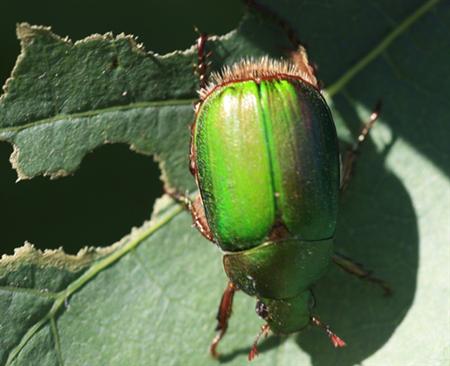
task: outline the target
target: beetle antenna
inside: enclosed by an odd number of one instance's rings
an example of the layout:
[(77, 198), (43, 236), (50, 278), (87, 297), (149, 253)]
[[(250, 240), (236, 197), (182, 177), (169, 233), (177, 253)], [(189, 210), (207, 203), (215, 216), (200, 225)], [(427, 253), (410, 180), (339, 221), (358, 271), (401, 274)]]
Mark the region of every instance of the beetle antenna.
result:
[(322, 323), (319, 318), (315, 316), (311, 316), (311, 323), (316, 326), (322, 328), (330, 339), (335, 348), (347, 346), (346, 345), (346, 344), (344, 340), (343, 340), (338, 336), (330, 329), (329, 325)]
[(248, 355), (248, 360), (251, 361), (258, 355), (258, 352), (257, 345), (262, 335), (263, 337), (263, 334), (266, 338), (268, 336), (270, 329), (269, 325), (267, 323), (262, 326), (260, 331), (257, 336), (250, 351)]

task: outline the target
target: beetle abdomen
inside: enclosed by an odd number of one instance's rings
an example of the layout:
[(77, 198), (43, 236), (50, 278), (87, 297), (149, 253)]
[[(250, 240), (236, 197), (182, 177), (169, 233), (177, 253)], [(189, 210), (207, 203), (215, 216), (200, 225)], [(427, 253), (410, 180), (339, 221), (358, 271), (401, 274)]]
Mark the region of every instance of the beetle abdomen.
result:
[(336, 133), (330, 112), (319, 91), (299, 78), (287, 78), (274, 77), (261, 80), (247, 80), (230, 83), (215, 88), (202, 103), (198, 111), (193, 139), (198, 182), (207, 219), (215, 240), (224, 250), (235, 251), (254, 247), (267, 239), (275, 226), (284, 225), (288, 233), (303, 240), (320, 240), (332, 237), (335, 227), (339, 178), (338, 151)]
[(292, 298), (305, 291), (323, 275), (330, 262), (333, 250), (333, 240), (329, 239), (318, 241), (303, 241), (296, 239), (288, 239), (276, 241), (268, 241), (254, 248), (243, 251), (224, 254), (223, 260), (224, 268), (230, 280), (248, 295), (274, 299), (285, 299)]

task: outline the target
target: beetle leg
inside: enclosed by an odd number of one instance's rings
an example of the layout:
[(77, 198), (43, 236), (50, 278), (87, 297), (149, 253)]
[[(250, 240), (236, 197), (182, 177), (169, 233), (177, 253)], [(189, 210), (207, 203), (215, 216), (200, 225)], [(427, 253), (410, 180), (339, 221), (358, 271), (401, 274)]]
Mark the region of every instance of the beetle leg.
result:
[(182, 205), (189, 211), (191, 211), (192, 201), (188, 194), (183, 194), (174, 190), (170, 190), (166, 188), (165, 189), (165, 193), (178, 203)]
[(311, 316), (310, 320), (312, 324), (324, 330), (327, 335), (330, 339), (335, 348), (347, 346), (346, 345), (346, 344), (344, 340), (343, 340), (338, 336), (330, 329), (329, 325), (322, 323), (319, 318), (315, 316)]
[(218, 358), (217, 347), (220, 341), (226, 333), (228, 326), (228, 321), (232, 313), (232, 309), (234, 294), (238, 289), (232, 282), (228, 282), (228, 284), (222, 296), (217, 315), (217, 319), (218, 323), (215, 330), (218, 332), (211, 343), (210, 348), (210, 352), (213, 358)]
[(378, 101), (374, 109), (369, 118), (369, 121), (365, 124), (360, 133), (355, 144), (346, 152), (343, 162), (342, 174), (341, 187), (340, 186), (341, 191), (345, 191), (348, 186), (350, 180), (354, 169), (355, 162), (361, 146), (366, 139), (372, 127), (373, 127), (379, 116), (381, 108), (381, 101)]
[(166, 190), (167, 194), (176, 201), (181, 204), (192, 214), (193, 224), (204, 237), (210, 241), (213, 241), (213, 236), (211, 231), (207, 222), (200, 195), (197, 195), (193, 201), (189, 196), (182, 194), (178, 192)]
[(259, 340), (263, 334), (266, 338), (268, 336), (270, 329), (269, 325), (267, 323), (262, 326), (260, 331), (257, 336), (250, 351), (248, 355), (248, 360), (251, 361), (258, 355), (257, 343), (258, 345)]
[(198, 195), (193, 202), (191, 206), (191, 212), (194, 224), (194, 225), (205, 238), (211, 241), (214, 240), (212, 232), (208, 224), (205, 214), (203, 203), (200, 195)]
[(207, 70), (209, 65), (208, 58), (212, 55), (211, 51), (206, 53), (206, 43), (208, 39), (208, 35), (199, 31), (196, 27), (195, 30), (199, 35), (197, 42), (197, 64), (195, 68), (197, 74), (199, 78), (199, 85), (201, 90), (206, 87), (208, 81), (207, 78)]
[(360, 278), (361, 279), (374, 283), (380, 286), (383, 290), (385, 296), (389, 296), (392, 294), (392, 290), (388, 284), (388, 283), (376, 277), (372, 276), (371, 271), (365, 270), (363, 266), (355, 262), (349, 258), (338, 253), (334, 253), (332, 258), (335, 264), (336, 264), (341, 268), (347, 272)]

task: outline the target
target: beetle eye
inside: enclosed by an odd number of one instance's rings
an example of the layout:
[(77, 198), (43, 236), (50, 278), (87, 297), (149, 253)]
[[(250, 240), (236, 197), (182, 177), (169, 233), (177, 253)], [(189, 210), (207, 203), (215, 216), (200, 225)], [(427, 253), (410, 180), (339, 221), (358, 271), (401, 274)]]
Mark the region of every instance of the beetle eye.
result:
[(255, 310), (258, 315), (259, 316), (263, 319), (265, 320), (267, 319), (269, 314), (269, 310), (267, 306), (260, 300), (258, 300), (256, 304), (256, 306)]

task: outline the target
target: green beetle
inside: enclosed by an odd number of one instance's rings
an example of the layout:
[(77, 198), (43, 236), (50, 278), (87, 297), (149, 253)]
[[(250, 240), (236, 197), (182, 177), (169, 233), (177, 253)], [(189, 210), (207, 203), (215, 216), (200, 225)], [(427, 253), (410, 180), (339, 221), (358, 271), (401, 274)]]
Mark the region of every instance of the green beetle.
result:
[[(323, 328), (335, 347), (345, 347), (345, 342), (335, 334), (312, 313), (313, 301), (311, 286), (323, 275), (332, 259), (349, 272), (379, 284), (388, 292), (388, 286), (348, 259), (333, 253), (333, 237), (335, 232), (340, 181), (340, 158), (336, 131), (330, 111), (320, 91), (313, 69), (309, 63), (304, 49), (300, 45), (291, 62), (270, 60), (266, 57), (259, 60), (244, 60), (213, 75), (207, 84), (205, 46), (208, 36), (201, 34), (198, 41), (198, 72), (200, 76), (200, 99), (195, 108), (195, 119), (191, 131), (190, 169), (195, 178), (200, 193), (193, 203), (180, 195), (173, 195), (185, 202), (192, 213), (194, 224), (205, 237), (220, 247), (224, 251), (223, 265), (229, 281), (221, 300), (217, 317), (217, 334), (211, 344), (210, 351), (214, 357), (218, 357), (217, 346), (227, 330), (235, 291), (240, 290), (257, 298), (256, 313), (266, 321), (249, 352), (249, 360), (255, 357), (259, 338), (270, 331), (280, 335), (298, 332), (310, 324)], [(370, 122), (359, 137), (352, 156), (367, 134), (377, 116), (374, 112)], [(344, 177), (349, 177), (348, 165), (344, 170)]]

